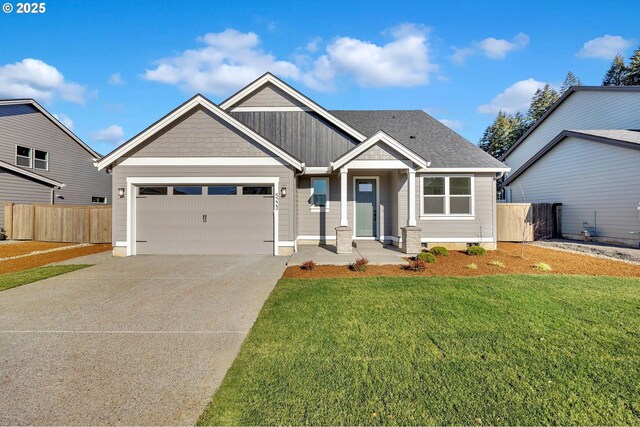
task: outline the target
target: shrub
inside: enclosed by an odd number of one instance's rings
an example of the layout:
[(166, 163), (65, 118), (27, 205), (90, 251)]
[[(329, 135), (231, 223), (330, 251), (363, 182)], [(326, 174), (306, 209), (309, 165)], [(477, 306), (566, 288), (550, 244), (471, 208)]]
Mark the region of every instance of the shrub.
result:
[(504, 268), (505, 266), (506, 265), (502, 262), (498, 260), (494, 260), (489, 263), (490, 265), (495, 266), (499, 268)]
[(543, 262), (539, 262), (533, 266), (535, 268), (544, 271), (551, 271), (552, 269), (552, 267), (550, 265)]
[(479, 246), (469, 246), (466, 251), (467, 254), (471, 256), (478, 256), (485, 255), (486, 251), (483, 247)]
[(363, 258), (358, 258), (354, 263), (350, 264), (350, 269), (356, 272), (365, 272), (368, 266), (368, 261), (366, 258), (362, 257)]
[(315, 269), (316, 265), (316, 264), (313, 260), (309, 260), (302, 263), (302, 265), (300, 267), (301, 269), (310, 271)]
[(473, 263), (467, 265), (466, 266), (468, 269), (477, 270), (478, 268), (477, 264)]
[(418, 259), (410, 261), (408, 266), (406, 266), (406, 269), (418, 272), (421, 271), (425, 270), (427, 268), (428, 264), (426, 261)]
[(421, 253), (417, 254), (416, 259), (418, 261), (422, 261), (428, 263), (435, 263), (436, 261), (436, 257), (433, 253), (429, 252), (419, 252)]
[(449, 252), (448, 251), (445, 247), (439, 246), (437, 246), (430, 249), (430, 252), (437, 256), (448, 256)]

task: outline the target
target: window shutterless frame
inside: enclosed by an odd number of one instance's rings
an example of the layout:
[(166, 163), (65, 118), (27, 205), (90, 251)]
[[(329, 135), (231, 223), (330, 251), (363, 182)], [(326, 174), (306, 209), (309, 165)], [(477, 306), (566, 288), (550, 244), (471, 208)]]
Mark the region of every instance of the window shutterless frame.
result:
[(33, 166), (33, 148), (17, 145), (15, 147), (15, 152), (16, 156), (15, 163), (18, 166), (30, 168), (34, 167)]
[[(475, 218), (475, 177), (472, 175), (454, 175), (420, 175), (420, 220), (441, 219), (452, 219), (469, 220)], [(439, 195), (429, 196), (425, 196), (425, 178), (443, 178), (445, 187), (444, 196), (444, 213), (430, 214), (425, 212), (425, 200), (432, 198), (439, 198), (443, 197)], [(451, 194), (450, 178), (469, 178), (470, 195), (462, 194)], [(451, 198), (468, 198), (470, 206), (470, 213), (451, 213)]]
[[(330, 188), (330, 181), (329, 177), (312, 177), (310, 182), (312, 183), (310, 187), (311, 191), (310, 202), (310, 208), (312, 212), (328, 212), (330, 200), (329, 196)], [(316, 194), (315, 187), (315, 183), (318, 181), (325, 181), (325, 192)], [(325, 201), (325, 205), (316, 205), (316, 199), (318, 199), (318, 196), (324, 196)]]
[(33, 152), (33, 167), (36, 169), (49, 170), (49, 152), (35, 149)]

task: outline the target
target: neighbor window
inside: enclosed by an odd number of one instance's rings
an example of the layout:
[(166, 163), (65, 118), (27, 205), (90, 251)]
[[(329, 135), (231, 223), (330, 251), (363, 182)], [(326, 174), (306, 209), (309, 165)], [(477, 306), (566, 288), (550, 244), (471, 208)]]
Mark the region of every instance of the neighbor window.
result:
[(48, 156), (48, 152), (39, 150), (35, 149), (37, 150), (34, 150), (34, 168), (46, 170), (48, 170), (48, 162), (49, 158)]
[(142, 196), (165, 195), (167, 195), (167, 187), (140, 187), (139, 190), (139, 195)]
[(473, 178), (468, 176), (426, 176), (422, 177), (421, 212), (422, 216), (469, 216), (473, 215)]
[(16, 165), (31, 168), (32, 166), (32, 149), (27, 147), (20, 146), (16, 146)]
[(245, 195), (272, 195), (272, 187), (270, 186), (244, 186), (242, 190), (242, 194)]
[(91, 202), (94, 204), (106, 204), (107, 202), (107, 198), (105, 197), (96, 196), (92, 196)]
[(218, 185), (216, 186), (211, 186), (207, 187), (207, 194), (210, 195), (237, 195), (237, 187), (235, 186), (228, 186)]
[(329, 189), (329, 178), (322, 177), (324, 178), (311, 178), (311, 187), (312, 192), (311, 197), (311, 205), (312, 209), (328, 209)]
[(173, 187), (173, 195), (202, 195), (202, 187), (200, 186), (175, 186), (177, 187)]

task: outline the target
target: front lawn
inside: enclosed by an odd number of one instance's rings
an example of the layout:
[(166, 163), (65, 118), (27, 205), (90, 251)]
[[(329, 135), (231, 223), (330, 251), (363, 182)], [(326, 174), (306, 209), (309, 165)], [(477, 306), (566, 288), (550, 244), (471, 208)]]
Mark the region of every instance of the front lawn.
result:
[(506, 275), (471, 278), (446, 278), (438, 277), (281, 280), (269, 298), (234, 363), (199, 423), (222, 425), (411, 425), (435, 424), (480, 425), (598, 424), (617, 425), (640, 424), (640, 280), (604, 277)]
[(0, 291), (8, 289), (59, 275), (67, 273), (90, 266), (85, 264), (79, 264), (77, 265), (62, 265), (42, 267), (29, 270), (11, 273), (3, 274), (0, 275)]

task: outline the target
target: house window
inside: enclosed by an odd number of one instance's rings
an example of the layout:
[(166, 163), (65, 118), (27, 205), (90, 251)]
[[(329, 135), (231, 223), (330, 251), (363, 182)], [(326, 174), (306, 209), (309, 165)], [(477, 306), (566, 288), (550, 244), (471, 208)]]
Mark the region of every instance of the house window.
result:
[(105, 197), (96, 196), (92, 196), (91, 201), (92, 204), (106, 204), (107, 202), (107, 198)]
[(242, 190), (242, 194), (245, 195), (272, 195), (272, 186), (244, 186)]
[(177, 186), (173, 187), (173, 195), (202, 195), (203, 191), (201, 186)]
[(440, 216), (449, 216), (453, 217), (460, 216), (472, 217), (474, 212), (473, 201), (473, 177), (469, 176), (423, 176), (421, 183), (421, 216), (429, 217)]
[(323, 177), (321, 178), (311, 178), (311, 210), (327, 210), (329, 207), (329, 178)]
[(48, 152), (39, 150), (35, 149), (37, 150), (34, 150), (34, 168), (46, 170), (48, 170), (48, 163), (49, 159), (48, 156)]
[(166, 195), (168, 194), (167, 187), (140, 187), (139, 190), (139, 195), (142, 196)]
[(207, 187), (207, 194), (210, 195), (237, 195), (237, 187), (235, 186), (229, 186), (217, 185), (215, 186), (211, 186)]
[(16, 165), (25, 167), (30, 168), (32, 167), (32, 149), (27, 147), (20, 146), (16, 146)]

